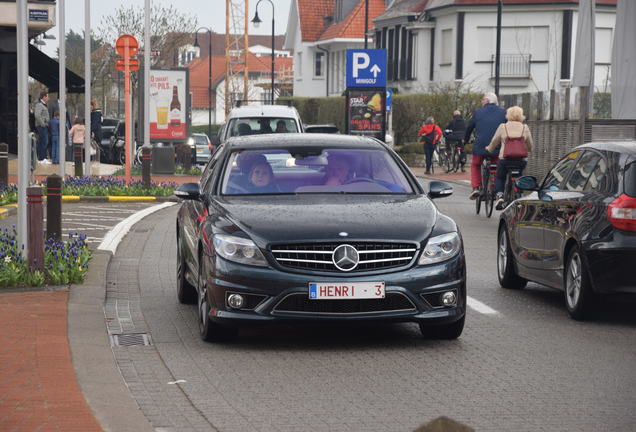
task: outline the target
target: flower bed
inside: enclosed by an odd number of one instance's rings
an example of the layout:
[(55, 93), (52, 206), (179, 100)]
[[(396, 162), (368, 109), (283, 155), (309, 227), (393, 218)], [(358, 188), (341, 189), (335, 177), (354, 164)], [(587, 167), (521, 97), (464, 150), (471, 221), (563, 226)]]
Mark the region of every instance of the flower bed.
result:
[[(193, 166), (190, 170), (186, 170), (183, 165), (175, 165), (175, 174), (179, 175), (198, 176), (202, 175), (202, 171), (199, 167)], [(140, 165), (134, 165), (131, 170), (131, 175), (136, 176), (142, 176), (142, 169)], [(125, 168), (120, 168), (113, 173), (114, 176), (121, 176), (125, 175)]]
[(36, 270), (30, 270), (25, 259), (21, 255), (16, 238), (15, 226), (11, 231), (7, 229), (0, 230), (0, 288), (19, 286), (41, 286), (46, 284), (57, 285), (65, 285), (71, 283), (79, 283), (83, 281), (88, 268), (88, 264), (91, 254), (86, 244), (86, 238), (84, 234), (71, 233), (67, 241), (57, 242), (53, 239), (49, 239), (45, 244), (44, 268), (42, 271)]
[(98, 196), (166, 196), (172, 195), (177, 185), (172, 182), (167, 183), (163, 182), (159, 183), (155, 182), (151, 182), (150, 188), (145, 189), (141, 180), (132, 181), (127, 185), (124, 180), (114, 177), (68, 177), (64, 180), (62, 192), (63, 195)]
[(0, 206), (8, 204), (17, 202), (17, 186), (12, 184), (7, 186), (0, 186)]

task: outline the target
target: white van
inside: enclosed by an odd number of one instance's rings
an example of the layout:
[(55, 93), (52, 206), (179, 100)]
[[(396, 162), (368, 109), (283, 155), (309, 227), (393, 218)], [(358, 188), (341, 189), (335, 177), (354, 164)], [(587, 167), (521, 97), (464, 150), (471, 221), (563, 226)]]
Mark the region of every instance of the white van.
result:
[(255, 105), (251, 106), (244, 106), (233, 108), (227, 116), (227, 120), (220, 130), (218, 136), (215, 140), (215, 144), (222, 143), (233, 136), (254, 135), (277, 133), (304, 133), (303, 127), (297, 110), (293, 107), (281, 105)]

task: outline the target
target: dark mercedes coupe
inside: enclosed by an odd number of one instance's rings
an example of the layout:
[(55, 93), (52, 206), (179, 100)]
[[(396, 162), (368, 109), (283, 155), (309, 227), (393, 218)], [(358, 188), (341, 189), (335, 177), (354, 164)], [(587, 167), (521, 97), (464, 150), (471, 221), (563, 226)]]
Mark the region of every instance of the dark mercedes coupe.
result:
[(205, 169), (199, 183), (183, 184), (175, 192), (183, 201), (177, 217), (177, 295), (181, 303), (197, 303), (201, 337), (207, 341), (222, 341), (234, 336), (240, 326), (273, 322), (316, 321), (345, 323), (360, 320), (408, 321), (419, 323), (424, 337), (451, 339), (459, 337), (463, 329), (466, 309), (466, 268), (461, 236), (453, 220), (439, 212), (431, 199), (450, 195), (453, 188), (441, 182), (431, 182), (427, 194), (400, 158), (382, 142), (371, 138), (326, 134), (286, 134), (238, 137), (230, 139), (215, 152)]
[(550, 171), (540, 185), (534, 177), (526, 176), (517, 180), (517, 188), (533, 191), (528, 195), (513, 202), (501, 214), (498, 238), (498, 271), (500, 285), (506, 288), (524, 288), (528, 279), (564, 291), (567, 310), (573, 319), (584, 319), (593, 315), (598, 305), (597, 296), (617, 293), (636, 294), (636, 278), (633, 273), (636, 262), (636, 141), (593, 143), (582, 145), (565, 155)]

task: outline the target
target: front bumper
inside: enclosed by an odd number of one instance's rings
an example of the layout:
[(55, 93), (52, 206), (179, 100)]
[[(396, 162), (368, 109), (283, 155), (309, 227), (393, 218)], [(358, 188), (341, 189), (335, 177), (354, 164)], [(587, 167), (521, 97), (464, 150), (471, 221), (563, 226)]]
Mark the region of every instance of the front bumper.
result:
[(636, 278), (634, 274), (634, 263), (636, 263), (636, 233), (632, 233), (615, 229), (606, 239), (584, 243), (583, 247), (594, 291), (600, 293), (631, 293), (636, 294)]
[[(464, 317), (466, 307), (465, 262), (463, 253), (448, 261), (430, 266), (418, 266), (398, 271), (367, 275), (358, 275), (349, 277), (317, 275), (289, 272), (270, 267), (252, 267), (231, 262), (219, 257), (206, 257), (214, 269), (208, 278), (209, 295), (212, 308), (209, 316), (213, 321), (229, 325), (244, 325), (252, 323), (303, 321), (406, 321), (435, 324), (451, 323)], [(369, 310), (357, 300), (308, 300), (308, 282), (335, 282), (339, 281), (381, 281), (385, 283), (386, 301), (393, 301), (385, 309), (374, 307)], [(234, 310), (226, 304), (227, 293), (244, 294), (253, 300), (249, 309)], [(455, 306), (445, 307), (437, 303), (438, 294), (454, 290), (458, 299)], [(316, 306), (310, 302), (332, 302), (333, 310), (323, 304), (308, 309), (283, 307), (285, 304)], [(366, 300), (371, 303), (381, 300)], [(296, 301), (289, 302), (290, 297)], [(396, 309), (395, 304), (401, 305)]]

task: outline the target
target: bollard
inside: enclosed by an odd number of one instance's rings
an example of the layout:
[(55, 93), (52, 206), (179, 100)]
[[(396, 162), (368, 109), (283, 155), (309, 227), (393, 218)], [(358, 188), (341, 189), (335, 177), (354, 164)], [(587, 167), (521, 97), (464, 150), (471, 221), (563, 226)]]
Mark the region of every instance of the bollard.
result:
[(83, 175), (83, 165), (82, 161), (83, 149), (83, 144), (79, 144), (75, 143), (73, 144), (74, 154), (75, 176), (78, 177), (82, 177)]
[(27, 225), (28, 231), (27, 235), (28, 239), (28, 264), (30, 269), (35, 270), (44, 270), (44, 264), (43, 216), (42, 199), (42, 187), (38, 186), (31, 186), (27, 188)]
[(143, 187), (149, 190), (151, 183), (151, 146), (142, 146), (142, 177)]
[(61, 231), (61, 213), (62, 205), (61, 201), (62, 189), (62, 178), (55, 174), (47, 176), (47, 239), (54, 238), (56, 241), (60, 242), (62, 238)]
[(8, 186), (8, 145), (5, 143), (0, 143), (0, 186)]

